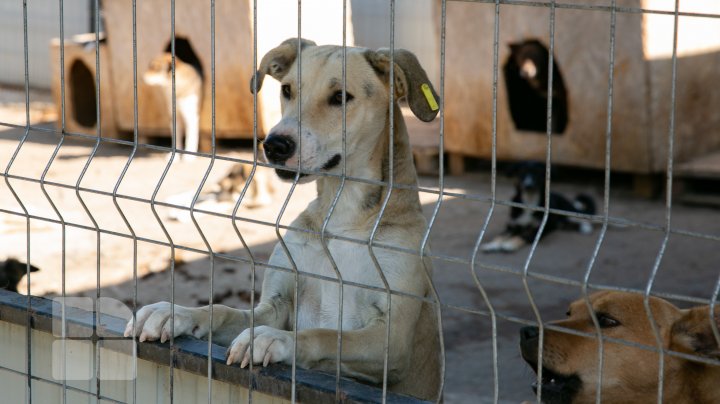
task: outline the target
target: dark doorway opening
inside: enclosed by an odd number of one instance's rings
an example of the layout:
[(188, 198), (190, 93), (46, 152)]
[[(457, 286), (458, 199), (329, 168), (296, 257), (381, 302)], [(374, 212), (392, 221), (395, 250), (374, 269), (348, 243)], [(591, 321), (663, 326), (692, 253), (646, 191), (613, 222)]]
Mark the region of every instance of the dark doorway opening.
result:
[[(528, 40), (520, 43), (513, 43), (509, 45), (511, 53), (503, 68), (510, 110), (513, 121), (518, 130), (522, 130), (541, 133), (547, 133), (547, 107), (549, 91), (549, 82), (548, 69), (550, 52), (539, 40)], [(562, 75), (556, 59), (553, 57), (552, 94), (552, 112), (551, 129), (553, 134), (561, 134), (565, 131), (568, 121), (568, 104), (567, 93)]]
[(95, 78), (93, 74), (87, 66), (80, 60), (75, 60), (71, 66), (70, 71), (70, 93), (73, 113), (73, 117), (78, 124), (89, 129), (95, 127), (97, 123), (96, 106), (97, 101), (96, 96)]
[[(175, 37), (175, 56), (182, 61), (191, 65), (196, 69), (202, 78), (204, 78), (203, 69), (201, 62), (189, 41), (183, 37)], [(165, 52), (171, 53), (172, 47), (172, 43), (170, 40), (165, 47)]]

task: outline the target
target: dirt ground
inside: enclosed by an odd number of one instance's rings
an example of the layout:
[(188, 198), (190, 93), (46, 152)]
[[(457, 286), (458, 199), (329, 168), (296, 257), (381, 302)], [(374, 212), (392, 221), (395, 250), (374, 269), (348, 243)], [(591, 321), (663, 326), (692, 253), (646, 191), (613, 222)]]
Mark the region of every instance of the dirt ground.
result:
[[(207, 304), (210, 288), (211, 263), (206, 253), (209, 249), (220, 255), (249, 258), (229, 218), (196, 214), (198, 225), (168, 220), (168, 208), (157, 205), (157, 214), (168, 231), (165, 235), (149, 204), (132, 198), (150, 199), (166, 166), (167, 154), (139, 149), (120, 184), (118, 180), (133, 148), (102, 143), (83, 177), (79, 180), (95, 142), (67, 138), (45, 175), (47, 198), (39, 183), (60, 138), (47, 132), (31, 131), (10, 168), (8, 181), (29, 213), (39, 218), (50, 218), (56, 221), (30, 220), (30, 260), (42, 270), (31, 277), (31, 294), (56, 296), (62, 293), (63, 268), (67, 295), (95, 296), (99, 285), (99, 294), (132, 305), (134, 290), (133, 269), (136, 256), (138, 305), (170, 299), (169, 243), (184, 247), (175, 249), (175, 300), (182, 305)], [(490, 207), (489, 202), (444, 196), (430, 239), (434, 261), (434, 279), (442, 302), (446, 363), (445, 401), (449, 403), (492, 402), (493, 382), (491, 325), (486, 306), (471, 274), (475, 272), (499, 316), (497, 331), (500, 401), (511, 403), (534, 399), (530, 387), (535, 377), (521, 359), (517, 345), (520, 324), (506, 318), (536, 321), (520, 275), (530, 253), (527, 247), (514, 254), (488, 255), (478, 253), (475, 268), (470, 267), (473, 249)], [(610, 216), (642, 223), (647, 226), (610, 226), (603, 241), (589, 280), (594, 284), (645, 288), (666, 234), (650, 227), (665, 225), (665, 201), (635, 198), (620, 176), (611, 191)], [(720, 210), (675, 204), (672, 211), (672, 228), (705, 234), (705, 239), (672, 233), (662, 258), (652, 291), (709, 299), (718, 280), (720, 253)], [(580, 295), (580, 287), (551, 282), (550, 278), (582, 281), (600, 234), (598, 224), (591, 236), (556, 231), (541, 242), (529, 263), (528, 287), (544, 321), (563, 317), (568, 304)], [(274, 223), (291, 187), (280, 183), (272, 205), (252, 210), (241, 205), (236, 223), (255, 260), (266, 262), (277, 238)], [(249, 306), (250, 264), (216, 257), (214, 261), (214, 302), (237, 307)], [(0, 257), (26, 258), (26, 219), (8, 212), (23, 212), (5, 181), (0, 181)], [(157, 192), (157, 201), (164, 201), (172, 195), (197, 189), (211, 162), (207, 158), (188, 163), (175, 162)], [(585, 171), (578, 173), (564, 169), (552, 189), (570, 195), (585, 191), (602, 201), (602, 175)], [(489, 198), (490, 178), (487, 169), (445, 179), (446, 191)], [(0, 167), (5, 170), (25, 130), (0, 127)], [(296, 187), (280, 222), (287, 225), (314, 195), (315, 187), (311, 184)], [(488, 228), (489, 237), (500, 232), (505, 224), (509, 208), (497, 204)], [(206, 185), (212, 184), (230, 168), (229, 162), (215, 160)], [(499, 176), (497, 196), (508, 200), (512, 193), (511, 180)], [(435, 194), (421, 193), (426, 214), (430, 217), (439, 198)], [(249, 150), (222, 150), (220, 155), (249, 157)], [(423, 187), (438, 188), (438, 178), (424, 177), (419, 180)], [(257, 291), (264, 271), (258, 266)], [(47, 197), (53, 201), (62, 218), (56, 214)], [(104, 192), (100, 194), (75, 189), (79, 188)], [(121, 236), (134, 233), (139, 240)], [(120, 210), (133, 230), (128, 229)], [(117, 187), (118, 198), (111, 197)], [(96, 226), (103, 230), (98, 237)]]

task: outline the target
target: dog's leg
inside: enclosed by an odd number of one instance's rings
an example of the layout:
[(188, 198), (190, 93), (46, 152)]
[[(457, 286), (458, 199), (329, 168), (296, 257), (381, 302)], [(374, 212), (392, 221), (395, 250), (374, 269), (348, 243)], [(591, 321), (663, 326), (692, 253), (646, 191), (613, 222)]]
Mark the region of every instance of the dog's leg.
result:
[[(260, 302), (254, 310), (254, 325), (259, 326), (268, 326), (278, 328), (287, 328), (292, 308), (291, 298), (294, 282), (293, 274), (274, 270), (267, 270), (263, 282)], [(137, 326), (133, 328), (133, 319), (129, 319), (125, 332), (126, 337), (133, 335), (133, 329), (141, 342), (159, 340), (163, 343), (171, 337), (171, 304), (165, 301), (142, 307), (136, 314)], [(217, 304), (213, 306), (213, 341), (223, 346), (229, 346), (235, 337), (251, 325), (251, 311), (236, 309)], [(210, 331), (210, 306), (192, 308), (175, 305), (174, 320), (174, 336), (191, 335), (200, 338), (206, 338)], [(281, 249), (276, 245), (271, 262), (283, 261), (287, 262)]]
[[(342, 365), (344, 374), (373, 383), (382, 383), (384, 356), (384, 346), (387, 318), (383, 317), (373, 321), (363, 329), (342, 331)], [(293, 351), (293, 332), (260, 325), (254, 329), (253, 357), (250, 359), (250, 329), (245, 330), (233, 341), (228, 354), (228, 363), (240, 362), (243, 368), (252, 360), (255, 364), (283, 363), (292, 365)], [(388, 360), (388, 378), (390, 383), (398, 382), (408, 370), (407, 365), (413, 338), (412, 334), (419, 310), (404, 310), (398, 300), (407, 298), (393, 297), (390, 345)], [(337, 330), (316, 328), (298, 331), (296, 364), (301, 367), (333, 371), (337, 357)], [(419, 307), (418, 302), (413, 302), (413, 306)]]
[[(159, 302), (141, 308), (136, 315), (137, 324), (134, 328), (133, 318), (129, 320), (124, 333), (126, 337), (133, 335), (133, 329), (140, 342), (159, 340), (163, 343), (169, 339), (171, 334), (171, 304), (167, 302)], [(192, 308), (174, 305), (174, 337), (185, 335), (190, 335), (200, 338), (206, 338), (210, 331), (210, 306)], [(220, 305), (213, 305), (213, 323), (212, 327), (214, 339), (220, 343), (229, 339), (223, 331), (227, 328), (233, 328), (237, 324), (246, 324), (247, 312)], [(234, 336), (229, 336), (230, 341)]]
[[(392, 295), (390, 314), (386, 312), (386, 295), (375, 291), (363, 304), (373, 308), (372, 312), (375, 317), (368, 319), (366, 324), (360, 329), (342, 331), (342, 350), (341, 357), (344, 374), (374, 383), (382, 382), (385, 353), (386, 324), (390, 323), (390, 334), (388, 364), (389, 382), (394, 383), (402, 379), (408, 371), (414, 341), (436, 339), (436, 327), (418, 328), (419, 323), (431, 322), (432, 314), (428, 314), (428, 318), (419, 318), (423, 302), (409, 296)], [(279, 363), (293, 364), (294, 333), (290, 329), (280, 330), (266, 325), (254, 328), (253, 354), (250, 358), (251, 329), (245, 330), (233, 341), (228, 354), (228, 363), (240, 362), (243, 367), (251, 361), (257, 364)], [(297, 337), (296, 364), (301, 367), (333, 371), (337, 358), (337, 329), (329, 328), (302, 329), (301, 325)], [(409, 270), (402, 276), (389, 277), (391, 290), (399, 290), (415, 296), (426, 296), (426, 285), (422, 274), (410, 269), (422, 270), (419, 262), (415, 258), (405, 257), (397, 252), (378, 257), (381, 262), (398, 269)], [(285, 281), (283, 287), (291, 291), (294, 284), (292, 274), (283, 273), (291, 282)]]
[[(199, 145), (199, 95), (193, 94), (178, 99), (178, 108), (184, 124), (184, 150), (197, 153)], [(197, 156), (190, 154), (183, 154), (182, 160), (187, 161), (193, 161)]]
[[(171, 304), (166, 301), (142, 307), (136, 314), (137, 324), (134, 335), (139, 337), (139, 342), (159, 340), (163, 343), (171, 338)], [(222, 346), (228, 346), (239, 333), (251, 325), (251, 315), (250, 310), (240, 310), (217, 304), (213, 308), (213, 341)], [(210, 306), (193, 308), (175, 305), (174, 328), (174, 337), (185, 335), (191, 335), (197, 338), (206, 339), (210, 331)], [(273, 326), (283, 326), (276, 320), (284, 316), (277, 312), (284, 307), (282, 303), (271, 300), (260, 303), (254, 310), (254, 320), (256, 325), (266, 324)], [(129, 338), (133, 333), (133, 320), (129, 319), (124, 335)]]

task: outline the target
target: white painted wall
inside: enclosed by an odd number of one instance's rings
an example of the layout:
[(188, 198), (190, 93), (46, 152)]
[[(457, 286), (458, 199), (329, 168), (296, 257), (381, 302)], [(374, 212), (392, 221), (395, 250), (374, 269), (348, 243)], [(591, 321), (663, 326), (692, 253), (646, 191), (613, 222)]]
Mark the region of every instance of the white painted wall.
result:
[[(267, 52), (277, 46), (286, 39), (298, 36), (298, 4), (296, 0), (270, 0), (257, 2), (257, 31), (258, 63)], [(343, 2), (323, 0), (304, 0), (302, 4), (300, 33), (303, 38), (315, 41), (319, 45), (341, 45), (343, 41)], [(262, 105), (261, 119), (264, 127), (268, 132), (280, 119), (280, 84), (275, 80), (270, 78), (264, 81), (262, 90), (258, 94), (259, 101)], [(347, 7), (346, 45), (351, 46), (355, 44), (353, 33), (352, 16), (351, 8)]]
[[(440, 23), (439, 18), (433, 16), (433, 0), (397, 0), (395, 6), (395, 47), (407, 49), (415, 53), (436, 87), (439, 88), (439, 67), (440, 63), (439, 30)], [(390, 35), (390, 4), (388, 0), (351, 0), (352, 8), (352, 20), (356, 45), (373, 49), (385, 47), (389, 47)]]
[[(170, 403), (169, 366), (137, 359), (138, 376), (136, 385), (125, 376), (132, 373), (132, 356), (101, 348), (100, 355), (101, 395), (123, 402), (133, 402), (133, 388), (137, 388), (137, 403)], [(0, 387), (2, 403), (23, 403), (27, 401), (26, 352), (26, 329), (22, 326), (0, 321)], [(32, 375), (61, 384), (52, 372), (60, 370), (63, 356), (59, 340), (50, 333), (34, 330), (32, 334)], [(174, 375), (174, 402), (179, 404), (207, 402), (207, 377), (176, 369)], [(92, 367), (93, 350), (91, 342), (77, 341), (67, 345), (67, 378), (72, 379), (71, 371), (76, 377), (85, 373), (94, 374)], [(248, 390), (243, 386), (213, 380), (213, 403), (248, 403)], [(32, 402), (47, 404), (63, 404), (63, 386), (41, 380), (32, 380)], [(88, 380), (67, 380), (67, 386), (78, 390), (68, 389), (66, 395), (68, 403), (91, 404), (96, 402), (94, 396), (96, 385), (95, 378)], [(253, 391), (253, 402), (261, 404), (282, 404), (290, 401)]]
[[(33, 0), (27, 2), (27, 6), (29, 73), (30, 86), (36, 88), (49, 88), (51, 81), (49, 49), (51, 39), (60, 36), (59, 7), (59, 0)], [(10, 0), (2, 0), (0, 4), (0, 84), (24, 86), (24, 47), (23, 10), (22, 1)], [(76, 34), (89, 32), (91, 17), (90, 0), (64, 0), (64, 31), (66, 38)]]

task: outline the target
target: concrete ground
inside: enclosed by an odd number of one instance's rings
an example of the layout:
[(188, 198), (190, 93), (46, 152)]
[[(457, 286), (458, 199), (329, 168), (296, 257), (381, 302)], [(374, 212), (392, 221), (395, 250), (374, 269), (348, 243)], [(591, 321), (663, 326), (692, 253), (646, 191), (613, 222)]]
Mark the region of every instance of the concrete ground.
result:
[[(167, 220), (168, 208), (157, 206), (157, 212), (168, 233), (163, 232), (148, 203), (126, 197), (150, 199), (166, 165), (167, 154), (140, 150), (132, 161), (122, 182), (117, 184), (132, 148), (102, 143), (80, 182), (79, 178), (95, 142), (67, 138), (45, 176), (47, 195), (55, 204), (67, 226), (37, 219), (30, 220), (30, 259), (41, 271), (31, 276), (31, 294), (56, 296), (62, 293), (63, 268), (67, 295), (95, 296), (98, 284), (101, 296), (114, 298), (131, 306), (134, 294), (133, 267), (137, 256), (137, 300), (139, 305), (170, 299), (169, 246), (161, 245), (171, 239), (174, 245), (233, 256), (249, 257), (229, 219), (200, 214), (196, 216), (207, 245), (194, 224)], [(473, 249), (490, 207), (489, 202), (444, 196), (430, 239), (434, 256), (434, 280), (442, 302), (446, 365), (445, 402), (450, 403), (492, 402), (494, 378), (491, 324), (485, 303), (472, 275), (474, 271), (499, 316), (497, 336), (500, 402), (514, 403), (534, 399), (530, 386), (535, 377), (521, 359), (517, 345), (520, 324), (507, 318), (536, 320), (520, 274), (528, 258), (528, 247), (513, 254), (476, 255), (476, 267), (470, 267)], [(666, 234), (648, 227), (665, 225), (665, 201), (637, 199), (619, 179), (611, 190), (610, 215), (649, 226), (609, 226), (589, 279), (594, 284), (645, 288)], [(701, 233), (709, 237), (699, 238), (672, 233), (658, 270), (652, 291), (709, 299), (718, 280), (720, 253), (720, 211), (708, 208), (673, 204), (671, 228)], [(580, 287), (548, 281), (548, 277), (581, 282), (588, 269), (588, 263), (600, 235), (598, 225), (590, 236), (558, 231), (543, 239), (529, 263), (528, 287), (544, 321), (563, 317), (568, 304), (580, 295)], [(272, 205), (252, 210), (241, 205), (236, 224), (256, 260), (266, 261), (277, 238), (273, 225), (290, 186), (280, 183)], [(176, 302), (189, 305), (206, 304), (210, 291), (210, 263), (206, 254), (177, 249), (174, 279)], [(250, 265), (217, 257), (214, 262), (214, 300), (229, 306), (249, 307)], [(5, 181), (0, 181), (0, 257), (26, 257), (26, 219), (6, 212), (23, 212)], [(9, 170), (10, 175), (39, 180), (60, 139), (54, 135), (32, 130)], [(211, 161), (200, 159), (190, 163), (174, 163), (158, 192), (159, 202), (179, 193), (197, 189)], [(12, 178), (8, 181), (28, 211), (35, 216), (60, 220), (37, 182)], [(552, 188), (569, 195), (584, 191), (602, 200), (602, 175), (584, 172), (578, 175), (566, 169)], [(445, 179), (445, 191), (488, 198), (491, 190), (488, 170), (482, 171)], [(296, 187), (280, 222), (288, 224), (314, 195), (314, 184)], [(24, 130), (0, 128), (0, 166), (4, 171)], [(500, 233), (507, 219), (508, 207), (497, 205), (486, 232), (490, 236)], [(511, 180), (499, 176), (497, 194), (500, 199), (509, 199), (512, 193)], [(231, 164), (217, 160), (209, 174), (208, 185), (221, 177)], [(439, 198), (433, 193), (420, 194), (426, 215), (431, 215)], [(131, 234), (120, 213), (121, 209), (138, 238), (135, 256), (133, 239), (118, 234)], [(221, 150), (221, 155), (249, 157), (248, 150)], [(423, 187), (438, 188), (437, 178), (423, 177), (419, 182)], [(79, 182), (80, 188), (104, 191), (101, 195), (73, 189)], [(257, 290), (264, 269), (258, 267)], [(114, 202), (111, 194), (116, 187), (119, 196)], [(105, 230), (99, 237), (95, 226)]]

